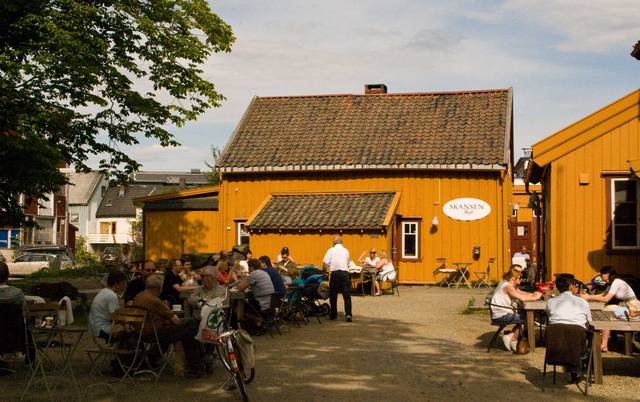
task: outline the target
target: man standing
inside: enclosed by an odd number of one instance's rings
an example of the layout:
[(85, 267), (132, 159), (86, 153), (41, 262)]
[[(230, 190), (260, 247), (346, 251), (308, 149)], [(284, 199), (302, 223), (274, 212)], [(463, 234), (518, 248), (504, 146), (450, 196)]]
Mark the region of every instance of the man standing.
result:
[(352, 315), (350, 291), (350, 279), (348, 270), (348, 266), (351, 259), (349, 252), (342, 244), (342, 238), (338, 234), (333, 241), (333, 246), (326, 253), (323, 259), (323, 264), (324, 268), (329, 270), (330, 274), (330, 306), (331, 304), (330, 320), (337, 320), (337, 296), (340, 292), (343, 297), (345, 309), (346, 321), (351, 323), (352, 319)]

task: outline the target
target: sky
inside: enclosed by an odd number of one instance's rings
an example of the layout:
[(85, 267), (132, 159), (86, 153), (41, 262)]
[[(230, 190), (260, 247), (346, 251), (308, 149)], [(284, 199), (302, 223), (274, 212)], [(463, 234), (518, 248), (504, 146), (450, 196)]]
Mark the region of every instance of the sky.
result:
[(226, 98), (221, 107), (210, 110), (182, 128), (171, 128), (181, 146), (177, 148), (165, 148), (147, 141), (127, 150), (143, 165), (143, 170), (173, 170), (206, 169), (205, 161), (212, 162), (210, 146), (223, 148), (253, 96), (298, 95), (344, 93), (362, 94), (365, 83), (385, 83), (390, 92), (429, 92), (512, 87), (514, 92), (514, 130), (516, 157), (527, 147), (640, 87), (640, 62), (629, 55), (632, 47), (640, 38), (640, 1), (636, 0), (482, 0), (396, 0), (392, 1), (308, 0), (226, 0), (210, 2), (212, 10), (231, 25), (237, 38), (231, 53), (215, 54), (202, 67), (205, 75)]

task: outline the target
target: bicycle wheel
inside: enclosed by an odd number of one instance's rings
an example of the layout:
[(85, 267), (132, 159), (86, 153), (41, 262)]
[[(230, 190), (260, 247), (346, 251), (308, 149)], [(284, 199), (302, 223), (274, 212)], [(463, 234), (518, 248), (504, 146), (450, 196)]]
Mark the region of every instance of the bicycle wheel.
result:
[(239, 372), (245, 384), (249, 384), (255, 377), (255, 368), (251, 368), (250, 372), (248, 376), (244, 367), (244, 359), (241, 353), (241, 350), (236, 340), (232, 338), (232, 342), (235, 353), (237, 363), (239, 368)]
[(242, 373), (240, 371), (235, 373), (234, 374), (234, 379), (237, 386), (241, 394), (243, 402), (248, 402), (249, 400), (245, 385), (245, 383), (242, 377)]

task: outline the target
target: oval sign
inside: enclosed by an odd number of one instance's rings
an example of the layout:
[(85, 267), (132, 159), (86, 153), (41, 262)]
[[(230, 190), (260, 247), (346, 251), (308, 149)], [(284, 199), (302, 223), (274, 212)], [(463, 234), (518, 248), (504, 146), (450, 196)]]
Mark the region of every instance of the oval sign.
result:
[(489, 215), (491, 211), (491, 206), (486, 202), (482, 200), (473, 198), (459, 198), (447, 202), (443, 207), (444, 214), (451, 218), (456, 220), (467, 221), (479, 220)]

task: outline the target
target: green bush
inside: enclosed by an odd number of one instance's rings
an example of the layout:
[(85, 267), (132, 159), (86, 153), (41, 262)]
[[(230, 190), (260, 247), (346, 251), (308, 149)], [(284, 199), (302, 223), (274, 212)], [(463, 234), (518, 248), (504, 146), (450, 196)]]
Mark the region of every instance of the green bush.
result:
[(109, 269), (107, 265), (99, 261), (95, 261), (81, 266), (78, 265), (74, 268), (61, 269), (59, 272), (43, 271), (39, 271), (34, 273), (29, 276), (30, 279), (37, 280), (48, 278), (70, 278), (93, 277), (100, 273), (108, 273)]
[(79, 236), (76, 240), (75, 256), (76, 264), (81, 265), (90, 265), (99, 262), (99, 257), (96, 255), (88, 251), (87, 244), (87, 240), (84, 236)]

